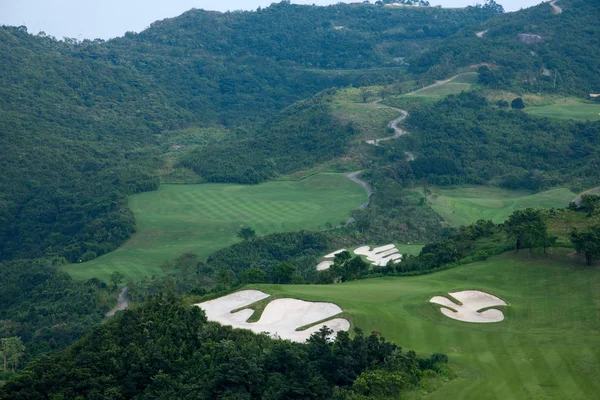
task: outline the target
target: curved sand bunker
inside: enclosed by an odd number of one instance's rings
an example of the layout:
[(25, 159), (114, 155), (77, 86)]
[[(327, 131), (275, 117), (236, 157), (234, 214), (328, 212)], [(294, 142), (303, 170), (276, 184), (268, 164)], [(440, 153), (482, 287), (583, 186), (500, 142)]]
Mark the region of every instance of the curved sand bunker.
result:
[(497, 306), (507, 306), (507, 303), (495, 296), (484, 292), (472, 290), (457, 292), (448, 294), (463, 304), (457, 304), (445, 297), (439, 296), (433, 297), (430, 302), (443, 306), (440, 310), (443, 314), (450, 318), (466, 322), (484, 323), (499, 322), (503, 320), (504, 316), (503, 312), (497, 309), (491, 309), (480, 312), (477, 311), (485, 308)]
[(340, 249), (338, 250), (337, 250), (324, 256), (324, 258), (333, 258), (338, 254), (342, 252), (346, 251), (346, 249)]
[(220, 298), (196, 304), (205, 311), (207, 317), (210, 321), (214, 321), (237, 328), (249, 329), (256, 333), (267, 332), (270, 336), (299, 342), (303, 342), (325, 325), (334, 331), (331, 338), (339, 331), (347, 331), (350, 327), (349, 321), (342, 318), (336, 318), (316, 325), (302, 331), (296, 331), (296, 329), (336, 315), (343, 311), (340, 307), (331, 303), (316, 303), (293, 299), (277, 299), (270, 302), (265, 308), (259, 321), (254, 323), (247, 322), (248, 318), (255, 312), (249, 308), (233, 313), (231, 311), (251, 304), (257, 301), (267, 298), (268, 294), (255, 290), (243, 290)]
[(366, 256), (368, 260), (372, 262), (373, 265), (380, 266), (385, 266), (388, 262), (392, 260), (396, 263), (401, 261), (402, 256), (397, 249), (394, 244), (389, 244), (383, 246), (377, 247), (372, 250), (371, 251), (369, 246), (363, 246), (358, 248), (354, 250), (354, 253), (358, 255), (362, 255)]
[(316, 268), (318, 272), (319, 271), (329, 269), (334, 263), (333, 261), (324, 261), (320, 263), (319, 263)]

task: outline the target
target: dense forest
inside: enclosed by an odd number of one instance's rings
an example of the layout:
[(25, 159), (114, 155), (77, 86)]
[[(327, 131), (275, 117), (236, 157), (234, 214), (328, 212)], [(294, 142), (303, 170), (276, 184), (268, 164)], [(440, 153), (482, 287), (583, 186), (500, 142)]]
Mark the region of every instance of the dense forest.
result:
[(568, 183), (577, 188), (595, 184), (600, 173), (600, 122), (589, 122), (559, 121), (531, 116), (517, 109), (507, 109), (504, 105), (491, 104), (476, 92), (451, 95), (439, 102), (413, 111), (407, 123), (416, 134), (409, 139), (420, 157), (410, 163), (410, 172), (417, 180), (426, 178), (428, 182), (439, 185), (460, 184), (493, 184), (512, 189), (527, 189), (535, 191), (559, 184)]
[[(334, 126), (324, 106), (311, 101), (276, 115), (285, 107), (329, 87), (369, 81), (399, 79), (402, 73), (392, 58), (420, 50), (474, 22), (482, 21), (494, 14), (491, 10), (473, 7), (462, 10), (427, 9), (402, 11), (372, 6), (339, 5), (327, 7), (296, 6), (285, 2), (252, 12), (223, 13), (192, 10), (179, 17), (158, 22), (139, 34), (127, 33), (124, 37), (111, 40), (58, 41), (43, 33), (28, 35), (26, 27), (0, 27), (0, 38), (0, 138), (0, 260), (61, 255), (71, 262), (90, 260), (119, 246), (135, 231), (135, 222), (125, 200), (128, 195), (157, 188), (159, 182), (155, 172), (160, 166), (161, 143), (175, 130), (192, 126), (216, 126), (220, 124), (243, 128), (230, 148), (216, 148), (206, 156), (202, 152), (184, 162), (212, 181), (260, 182), (278, 173), (306, 167), (339, 154), (352, 130)], [(310, 125), (311, 135), (300, 137)], [(300, 153), (294, 156), (295, 140)]]
[(576, 94), (580, 96), (600, 92), (600, 67), (597, 61), (600, 56), (600, 48), (597, 44), (600, 33), (600, 0), (561, 0), (559, 4), (563, 11), (556, 15), (548, 1), (515, 13), (499, 15), (484, 22), (469, 26), (420, 55), (416, 55), (408, 61), (413, 72), (428, 74), (432, 79), (440, 79), (451, 75), (457, 68), (475, 64), (488, 63), (494, 67), (493, 79), (488, 83), (491, 87), (496, 88)]

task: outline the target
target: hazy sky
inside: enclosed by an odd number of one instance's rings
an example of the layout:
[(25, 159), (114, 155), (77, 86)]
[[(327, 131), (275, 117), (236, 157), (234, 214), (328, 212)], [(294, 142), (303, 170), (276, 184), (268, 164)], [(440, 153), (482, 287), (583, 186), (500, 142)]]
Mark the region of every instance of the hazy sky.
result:
[[(176, 16), (192, 8), (223, 11), (232, 10), (252, 10), (270, 5), (274, 0), (0, 0), (0, 24), (17, 26), (26, 25), (30, 33), (36, 34), (41, 30), (60, 39), (64, 37), (85, 38), (109, 38), (123, 35), (127, 31), (139, 32), (147, 27), (151, 23), (157, 20)], [(497, 0), (508, 12), (538, 4), (541, 0)], [(483, 2), (483, 0), (430, 0), (431, 5), (454, 6), (465, 6)], [(338, 3), (338, 0), (291, 0), (295, 4), (315, 4), (322, 5)]]

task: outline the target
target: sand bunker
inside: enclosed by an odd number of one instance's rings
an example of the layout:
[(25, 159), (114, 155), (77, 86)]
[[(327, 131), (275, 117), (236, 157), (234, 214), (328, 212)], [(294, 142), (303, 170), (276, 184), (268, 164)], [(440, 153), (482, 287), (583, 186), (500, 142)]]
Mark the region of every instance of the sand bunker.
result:
[(338, 250), (337, 250), (324, 256), (324, 258), (333, 258), (338, 254), (342, 252), (346, 251), (346, 249), (340, 249)]
[(266, 332), (271, 336), (303, 343), (315, 332), (325, 326), (333, 330), (332, 338), (339, 331), (347, 331), (350, 327), (349, 321), (342, 318), (336, 318), (316, 325), (302, 331), (296, 331), (296, 329), (336, 315), (343, 311), (340, 307), (332, 303), (310, 302), (294, 299), (277, 299), (270, 302), (265, 308), (259, 321), (254, 323), (245, 322), (254, 312), (250, 309), (245, 309), (231, 314), (234, 309), (246, 306), (270, 296), (268, 294), (254, 290), (244, 290), (217, 299), (195, 304), (203, 309), (210, 321), (214, 321), (237, 328), (248, 329), (258, 333)]
[(334, 263), (333, 261), (324, 261), (320, 263), (319, 263), (316, 268), (318, 272), (319, 271), (326, 270), (330, 268)]
[(354, 250), (354, 253), (358, 255), (362, 255), (366, 256), (368, 260), (372, 262), (373, 265), (380, 266), (385, 266), (391, 259), (396, 263), (401, 261), (402, 254), (400, 254), (398, 249), (396, 249), (394, 244), (389, 244), (383, 246), (377, 247), (372, 250), (371, 251), (369, 246), (363, 246), (358, 248)]
[(478, 313), (478, 311), (488, 307), (503, 306), (507, 306), (507, 303), (495, 296), (484, 292), (472, 290), (457, 292), (448, 294), (463, 304), (461, 305), (455, 303), (446, 297), (438, 296), (433, 297), (430, 302), (443, 306), (440, 310), (443, 314), (450, 318), (467, 322), (484, 323), (499, 322), (503, 320), (504, 316), (503, 312), (497, 309), (489, 309)]

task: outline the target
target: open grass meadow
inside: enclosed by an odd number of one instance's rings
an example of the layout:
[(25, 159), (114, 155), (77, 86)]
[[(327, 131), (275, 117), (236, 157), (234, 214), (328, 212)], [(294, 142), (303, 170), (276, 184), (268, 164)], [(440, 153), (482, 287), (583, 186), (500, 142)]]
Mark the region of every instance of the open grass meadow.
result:
[(567, 98), (558, 100), (549, 105), (534, 107), (526, 107), (524, 111), (533, 115), (553, 118), (583, 120), (596, 121), (600, 120), (600, 103), (596, 103), (596, 104), (580, 101), (576, 99)]
[[(600, 381), (596, 378), (600, 367), (600, 267), (588, 267), (568, 256), (570, 249), (554, 249), (552, 255), (535, 255), (529, 260), (527, 253), (507, 253), (479, 262), (432, 274), (414, 277), (393, 277), (364, 280), (332, 285), (254, 285), (250, 286), (273, 295), (281, 295), (315, 301), (329, 301), (339, 305), (354, 325), (366, 332), (377, 331), (406, 350), (412, 349), (423, 355), (438, 352), (446, 353), (457, 377), (425, 397), (431, 399), (507, 400), (512, 399), (595, 399), (600, 391)], [(431, 297), (461, 290), (481, 290), (496, 295), (508, 303), (508, 307), (501, 307), (506, 317), (502, 322), (483, 324), (461, 322), (446, 317), (439, 310), (439, 306), (429, 303)]]
[(319, 174), (300, 181), (291, 182), (281, 181), (249, 186), (234, 184), (162, 185), (158, 191), (144, 193), (131, 196), (129, 205), (135, 214), (137, 222), (137, 233), (120, 248), (89, 262), (68, 265), (66, 269), (73, 277), (85, 279), (95, 277), (106, 280), (113, 271), (119, 271), (127, 276), (142, 277), (162, 274), (161, 264), (186, 252), (193, 252), (203, 258), (215, 251), (237, 242), (236, 232), (243, 226), (251, 226), (260, 235), (275, 232), (323, 227), (327, 222), (336, 225), (347, 220), (351, 212), (367, 199), (364, 189), (341, 174)]
[(480, 219), (491, 220), (496, 223), (504, 222), (516, 209), (530, 208), (565, 208), (577, 195), (565, 188), (557, 188), (537, 193), (522, 191), (507, 190), (493, 187), (467, 187), (469, 188), (449, 189), (430, 188), (432, 193), (427, 200), (433, 209), (441, 215), (443, 219), (453, 226), (459, 226), (473, 223)]

